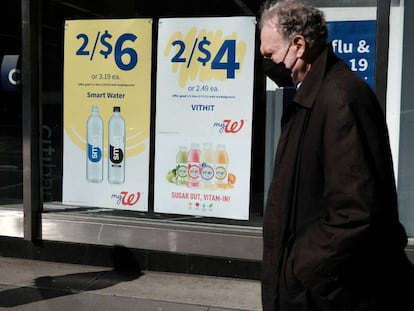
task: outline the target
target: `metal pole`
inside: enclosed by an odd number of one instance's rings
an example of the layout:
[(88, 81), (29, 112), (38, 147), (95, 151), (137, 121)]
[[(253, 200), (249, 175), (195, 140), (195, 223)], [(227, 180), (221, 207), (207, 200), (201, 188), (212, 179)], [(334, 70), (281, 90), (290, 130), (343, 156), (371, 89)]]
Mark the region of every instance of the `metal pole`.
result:
[(41, 170), (40, 139), (41, 135), (40, 128), (40, 70), (40, 0), (21, 0), (22, 28), (22, 96), (23, 144), (23, 188), (24, 222), (24, 240), (35, 241), (41, 239), (41, 210), (42, 206), (41, 185)]
[(375, 79), (375, 89), (379, 102), (385, 114), (386, 112), (386, 105), (387, 85), (388, 69), (389, 47), (389, 37), (390, 27), (389, 23), (391, 0), (377, 0), (377, 20), (376, 43), (376, 57), (375, 66), (376, 70)]

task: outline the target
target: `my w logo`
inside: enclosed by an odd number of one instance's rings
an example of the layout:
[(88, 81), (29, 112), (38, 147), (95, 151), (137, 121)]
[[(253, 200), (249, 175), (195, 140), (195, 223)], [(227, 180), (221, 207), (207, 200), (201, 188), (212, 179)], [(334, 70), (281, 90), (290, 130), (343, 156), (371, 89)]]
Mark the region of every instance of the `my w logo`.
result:
[(236, 133), (240, 131), (244, 125), (244, 120), (242, 119), (239, 121), (234, 121), (230, 120), (226, 119), (228, 120), (223, 120), (224, 124), (224, 132), (227, 133)]

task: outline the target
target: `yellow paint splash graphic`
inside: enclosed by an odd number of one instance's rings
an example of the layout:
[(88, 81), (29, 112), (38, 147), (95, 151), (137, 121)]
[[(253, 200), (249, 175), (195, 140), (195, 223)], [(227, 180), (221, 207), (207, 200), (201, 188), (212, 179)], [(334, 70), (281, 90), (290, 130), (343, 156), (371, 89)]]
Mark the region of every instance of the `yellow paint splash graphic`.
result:
[[(233, 33), (224, 37), (222, 30), (218, 30), (214, 33), (203, 29), (198, 32), (196, 27), (192, 27), (185, 36), (182, 32), (175, 32), (167, 43), (163, 56), (170, 58), (173, 72), (178, 74), (178, 79), (179, 87), (185, 87), (187, 82), (197, 80), (201, 82), (213, 80), (225, 81), (228, 77), (228, 70), (222, 69), (212, 68), (211, 64), (216, 57), (219, 57), (216, 60), (223, 64), (231, 63), (231, 65), (238, 63), (237, 67), (229, 71), (235, 71), (235, 76), (241, 71), (244, 58), (246, 54), (247, 44), (243, 41), (237, 42), (237, 33)], [(218, 55), (219, 51), (228, 40), (233, 40), (236, 42), (235, 51), (235, 60), (228, 57), (230, 53), (227, 49), (223, 54)]]

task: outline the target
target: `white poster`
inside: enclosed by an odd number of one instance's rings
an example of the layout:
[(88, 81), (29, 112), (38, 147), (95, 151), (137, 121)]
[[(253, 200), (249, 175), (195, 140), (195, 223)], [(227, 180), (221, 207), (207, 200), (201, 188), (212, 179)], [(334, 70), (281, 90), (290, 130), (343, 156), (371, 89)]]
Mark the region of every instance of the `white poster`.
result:
[(159, 20), (157, 68), (156, 119), (155, 153), (154, 212), (247, 220), (249, 216), (253, 88), (255, 44), (255, 17), (218, 17), (216, 18), (172, 18)]
[(63, 204), (69, 205), (98, 207), (142, 211), (148, 211), (149, 141), (150, 124), (152, 23), (152, 19), (122, 19), (100, 20), (71, 20), (65, 22), (64, 76), (64, 143), (63, 176)]

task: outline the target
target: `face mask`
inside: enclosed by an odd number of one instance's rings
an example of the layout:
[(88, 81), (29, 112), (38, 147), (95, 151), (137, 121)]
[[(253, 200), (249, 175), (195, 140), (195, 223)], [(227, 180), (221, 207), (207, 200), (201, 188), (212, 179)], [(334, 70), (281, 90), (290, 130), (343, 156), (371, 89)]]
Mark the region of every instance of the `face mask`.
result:
[(271, 59), (265, 58), (263, 62), (263, 68), (265, 75), (275, 82), (279, 87), (288, 87), (293, 86), (293, 83), (291, 75), (291, 69), (287, 69), (285, 64), (284, 61), (289, 50), (289, 48), (282, 61), (276, 64)]

